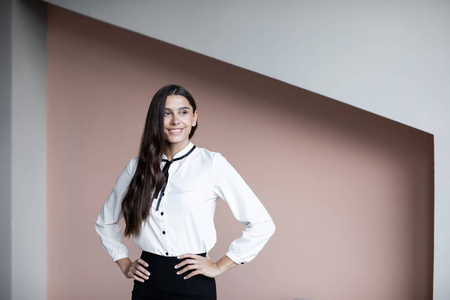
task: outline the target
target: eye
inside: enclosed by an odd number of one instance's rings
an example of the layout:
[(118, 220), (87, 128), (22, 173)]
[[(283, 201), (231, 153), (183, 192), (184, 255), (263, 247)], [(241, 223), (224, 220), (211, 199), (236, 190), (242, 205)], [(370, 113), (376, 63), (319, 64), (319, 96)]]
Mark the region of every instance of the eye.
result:
[(170, 114), (170, 112), (166, 111), (164, 112), (164, 116), (169, 116)]
[(184, 111), (180, 111), (180, 114), (184, 115), (188, 114), (188, 111), (186, 110), (182, 110)]

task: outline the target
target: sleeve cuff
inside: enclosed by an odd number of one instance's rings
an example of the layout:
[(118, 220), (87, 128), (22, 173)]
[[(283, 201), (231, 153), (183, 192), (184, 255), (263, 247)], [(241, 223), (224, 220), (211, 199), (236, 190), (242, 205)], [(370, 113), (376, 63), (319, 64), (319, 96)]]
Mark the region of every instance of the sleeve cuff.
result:
[(128, 254), (126, 253), (122, 253), (118, 254), (113, 257), (113, 261), (116, 262), (116, 261), (124, 258), (128, 258)]
[(237, 264), (244, 264), (244, 261), (242, 260), (232, 253), (229, 252), (225, 255)]

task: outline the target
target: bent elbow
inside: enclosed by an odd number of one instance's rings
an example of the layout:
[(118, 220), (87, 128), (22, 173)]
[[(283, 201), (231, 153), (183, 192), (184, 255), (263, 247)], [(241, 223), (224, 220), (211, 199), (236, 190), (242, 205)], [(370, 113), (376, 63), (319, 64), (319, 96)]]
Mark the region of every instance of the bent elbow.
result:
[(271, 221), (269, 228), (270, 236), (271, 236), (275, 233), (276, 229), (276, 227), (273, 221)]

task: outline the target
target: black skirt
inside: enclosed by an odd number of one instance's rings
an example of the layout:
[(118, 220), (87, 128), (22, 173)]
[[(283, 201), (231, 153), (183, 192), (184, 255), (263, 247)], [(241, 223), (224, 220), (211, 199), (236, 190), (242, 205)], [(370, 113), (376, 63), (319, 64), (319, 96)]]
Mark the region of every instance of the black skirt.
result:
[[(175, 257), (167, 257), (158, 255), (143, 251), (141, 258), (150, 265), (147, 269), (150, 273), (149, 279), (144, 282), (134, 281), (134, 287), (132, 293), (132, 300), (183, 300), (187, 299), (198, 300), (217, 300), (215, 279), (201, 275), (197, 275), (187, 279), (183, 279), (188, 273), (180, 275), (175, 274), (178, 270), (173, 267), (177, 264), (183, 261)], [(205, 256), (204, 253), (199, 255)]]

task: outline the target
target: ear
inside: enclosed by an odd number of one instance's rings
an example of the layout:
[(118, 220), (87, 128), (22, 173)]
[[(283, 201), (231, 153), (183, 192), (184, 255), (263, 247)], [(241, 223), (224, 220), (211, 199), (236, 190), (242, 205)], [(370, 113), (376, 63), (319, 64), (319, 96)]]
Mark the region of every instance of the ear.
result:
[(193, 117), (192, 127), (195, 127), (197, 123), (198, 114), (197, 109), (194, 113), (194, 119)]

